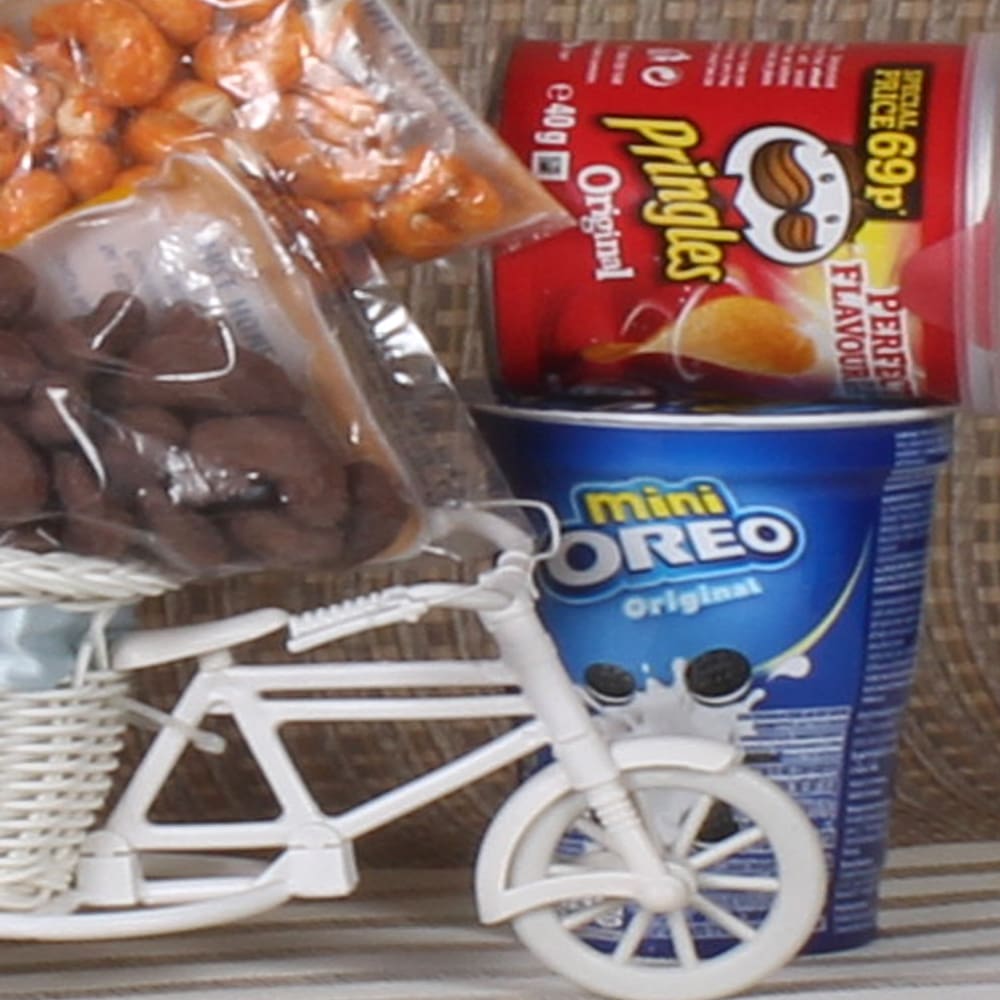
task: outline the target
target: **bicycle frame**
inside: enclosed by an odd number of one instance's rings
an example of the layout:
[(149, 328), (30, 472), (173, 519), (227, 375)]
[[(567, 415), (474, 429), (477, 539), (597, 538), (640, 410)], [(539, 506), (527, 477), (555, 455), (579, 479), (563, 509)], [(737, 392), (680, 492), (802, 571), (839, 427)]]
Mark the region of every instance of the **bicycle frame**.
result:
[[(106, 829), (123, 835), (138, 850), (203, 850), (209, 847), (248, 850), (284, 847), (311, 824), (322, 823), (342, 842), (352, 841), (538, 750), (548, 742), (542, 724), (528, 721), (466, 754), (335, 816), (323, 815), (280, 737), (280, 727), (293, 722), (315, 723), (517, 718), (528, 719), (534, 714), (525, 696), (505, 691), (517, 684), (515, 676), (498, 661), (323, 663), (300, 666), (262, 665), (200, 666), (171, 715), (183, 728), (169, 726), (160, 731), (106, 823)], [(189, 742), (187, 727), (196, 728), (209, 715), (232, 715), (278, 801), (280, 814), (272, 820), (163, 825), (147, 820), (148, 810)], [(493, 688), (490, 693), (444, 697), (414, 696), (295, 698), (296, 693), (343, 690), (388, 692), (423, 687), (434, 689)], [(301, 889), (311, 895), (309, 883)]]
[[(220, 891), (220, 877), (147, 878), (136, 871), (135, 859), (197, 852), (278, 850), (281, 854), (263, 870), (224, 876), (229, 891), (239, 894), (279, 880), (290, 897), (321, 898), (349, 893), (358, 881), (352, 846), (355, 839), (549, 746), (574, 788), (583, 792), (638, 875), (655, 879), (663, 865), (635, 814), (605, 740), (564, 669), (553, 642), (536, 616), (531, 576), (539, 555), (531, 553), (527, 537), (492, 515), (478, 513), (465, 524), (507, 546), (494, 565), (471, 583), (426, 583), (387, 591), (295, 616), (274, 607), (208, 624), (142, 632), (125, 637), (114, 650), (115, 667), (125, 671), (196, 654), (197, 668), (97, 836), (92, 838), (81, 867), (80, 883), (91, 905), (130, 900), (145, 907), (214, 898)], [(280, 736), (282, 727), (291, 723), (334, 723), (338, 721), (439, 721), (510, 718), (514, 727), (468, 752), (332, 817), (321, 810)], [(270, 819), (208, 823), (157, 823), (148, 819), (153, 803), (189, 744), (212, 739), (198, 729), (212, 715), (231, 716), (279, 803), (278, 815)], [(287, 627), (289, 649), (300, 652), (373, 627), (418, 619), (433, 607), (476, 613), (497, 643), (499, 658), (479, 661), (341, 662), (298, 664), (239, 664), (232, 647)], [(391, 693), (414, 688), (432, 691), (478, 689), (478, 693), (409, 695)]]

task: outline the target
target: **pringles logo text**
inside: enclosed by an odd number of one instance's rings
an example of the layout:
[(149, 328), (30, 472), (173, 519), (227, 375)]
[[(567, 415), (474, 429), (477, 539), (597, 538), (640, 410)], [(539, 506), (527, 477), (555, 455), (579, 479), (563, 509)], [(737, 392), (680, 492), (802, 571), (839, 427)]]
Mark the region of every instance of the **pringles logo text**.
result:
[[(642, 220), (663, 232), (666, 280), (681, 283), (700, 281), (717, 284), (727, 279), (726, 250), (743, 241), (764, 257), (783, 266), (802, 267), (822, 260), (855, 235), (867, 215), (857, 190), (862, 183), (853, 150), (787, 124), (760, 126), (740, 135), (723, 156), (720, 167), (695, 153), (703, 138), (697, 127), (687, 120), (605, 116), (601, 120), (606, 129), (633, 133), (644, 141), (628, 143), (626, 150), (637, 160), (654, 193), (641, 207)], [(742, 220), (739, 229), (725, 223), (723, 199), (710, 183), (725, 177), (737, 185), (731, 206)]]
[(786, 566), (798, 556), (804, 545), (804, 531), (794, 515), (773, 507), (741, 507), (720, 481), (707, 478), (671, 483), (649, 477), (616, 483), (579, 485), (572, 491), (573, 516), (566, 522), (560, 551), (545, 564), (546, 585), (565, 598), (585, 601), (601, 599), (616, 591), (686, 579), (700, 579), (758, 569), (773, 570)]
[(609, 116), (602, 118), (602, 125), (611, 130), (634, 133), (642, 141), (630, 143), (627, 147), (630, 154), (640, 161), (642, 170), (654, 190), (654, 195), (642, 207), (642, 218), (647, 224), (663, 229), (665, 266), (664, 271), (667, 280), (675, 282), (703, 281), (715, 284), (726, 279), (725, 252), (727, 246), (741, 241), (740, 231), (725, 227), (709, 183), (718, 173), (716, 166), (706, 160), (697, 158), (695, 151), (701, 140), (701, 133), (691, 122), (681, 119), (658, 119)]

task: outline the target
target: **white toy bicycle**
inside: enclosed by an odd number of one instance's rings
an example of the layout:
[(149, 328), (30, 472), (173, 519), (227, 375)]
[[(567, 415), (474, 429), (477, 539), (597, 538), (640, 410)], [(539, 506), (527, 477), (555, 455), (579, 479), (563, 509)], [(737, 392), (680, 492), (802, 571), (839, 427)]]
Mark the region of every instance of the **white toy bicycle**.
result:
[[(489, 925), (509, 920), (522, 942), (549, 967), (587, 989), (625, 1000), (704, 1000), (740, 992), (794, 957), (815, 928), (825, 897), (825, 862), (818, 835), (797, 804), (775, 785), (746, 767), (732, 745), (692, 737), (648, 736), (609, 741), (571, 680), (535, 611), (531, 574), (540, 557), (528, 535), (490, 510), (468, 508), (441, 515), (447, 532), (458, 526), (491, 540), (499, 554), (473, 582), (430, 582), (389, 589), (299, 615), (269, 607), (211, 623), (129, 633), (109, 651), (104, 645), (105, 612), (97, 611), (75, 686), (0, 703), (0, 767), (17, 777), (0, 790), (0, 938), (56, 941), (118, 938), (187, 930), (243, 918), (295, 899), (346, 896), (358, 885), (354, 840), (519, 760), (552, 756), (507, 799), (486, 832), (476, 863), (475, 890), (481, 919)], [(510, 728), (478, 748), (335, 816), (321, 811), (278, 732), (288, 722), (460, 719), (513, 719)], [(209, 716), (231, 717), (280, 805), (274, 819), (232, 822), (157, 823), (148, 818), (152, 804), (188, 746), (207, 748), (219, 737), (199, 729)], [(284, 629), (291, 654), (373, 628), (417, 620), (436, 607), (476, 614), (494, 639), (500, 656), (488, 661), (282, 663), (240, 665), (233, 647)], [(194, 657), (198, 667), (99, 830), (89, 830), (117, 765), (126, 677), (134, 669)], [(721, 840), (700, 836), (711, 809), (720, 802), (728, 807), (737, 823)], [(699, 943), (698, 929), (707, 922), (728, 932), (732, 945), (711, 954)], [(687, 804), (680, 819), (658, 824), (656, 806), (671, 792)], [(238, 857), (240, 852), (269, 853), (267, 862)], [(95, 607), (114, 602), (105, 587)]]

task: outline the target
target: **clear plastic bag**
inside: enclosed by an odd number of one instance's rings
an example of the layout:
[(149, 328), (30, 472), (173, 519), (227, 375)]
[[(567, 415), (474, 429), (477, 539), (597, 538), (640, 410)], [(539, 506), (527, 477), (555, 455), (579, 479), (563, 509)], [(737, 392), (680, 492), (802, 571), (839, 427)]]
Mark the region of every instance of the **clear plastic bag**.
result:
[(417, 553), (426, 539), (429, 510), (490, 495), (500, 482), (442, 368), (405, 310), (386, 295), (377, 263), (360, 248), (340, 259), (337, 280), (317, 282), (282, 245), (260, 207), (220, 164), (210, 158), (175, 156), (161, 175), (132, 196), (65, 216), (0, 257), (0, 434), (6, 473), (0, 480), (0, 545), (156, 564), (183, 578), (262, 569), (342, 569)]
[(308, 229), (330, 246), (367, 243), (382, 263), (404, 263), (447, 255), (461, 247), (497, 244), (507, 247), (549, 234), (572, 223), (568, 215), (453, 89), (383, 0), (7, 0), (0, 20), (11, 28), (0, 32), (0, 242), (9, 246), (79, 204), (124, 194), (153, 174), (173, 151), (201, 151), (248, 172), (247, 180), (284, 194)]

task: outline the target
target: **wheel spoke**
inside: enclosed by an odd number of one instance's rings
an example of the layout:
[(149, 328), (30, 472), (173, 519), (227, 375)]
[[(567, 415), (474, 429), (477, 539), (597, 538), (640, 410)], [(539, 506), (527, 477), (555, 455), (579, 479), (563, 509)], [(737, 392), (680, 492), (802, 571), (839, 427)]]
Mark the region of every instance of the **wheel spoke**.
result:
[(670, 912), (667, 916), (674, 952), (682, 968), (690, 969), (697, 966), (700, 961), (696, 951), (693, 938), (683, 909)]
[(573, 824), (569, 832), (579, 834), (609, 851), (613, 849), (605, 830), (598, 822), (588, 817), (579, 817)]
[(565, 859), (551, 865), (547, 871), (550, 876), (561, 874), (567, 875), (577, 873), (582, 870), (591, 871), (621, 871), (623, 867), (620, 857), (606, 850), (596, 850), (570, 858)]
[(653, 919), (653, 913), (641, 907), (636, 911), (618, 942), (611, 957), (616, 964), (625, 964), (634, 957), (642, 943)]
[(701, 795), (691, 808), (686, 816), (676, 841), (671, 848), (671, 853), (674, 858), (685, 858), (690, 853), (698, 833), (703, 826), (711, 810), (714, 800), (711, 795)]
[(592, 923), (609, 913), (621, 908), (622, 904), (619, 900), (604, 900), (559, 916), (560, 922), (567, 931), (575, 931)]
[(560, 861), (551, 863), (546, 872), (546, 877), (555, 877), (574, 874), (578, 872), (580, 868), (580, 863), (575, 860), (571, 862)]
[(664, 847), (663, 837), (657, 825), (655, 813), (650, 797), (640, 792), (631, 796), (641, 818), (643, 826), (651, 840), (658, 849)]
[(756, 935), (756, 929), (730, 912), (700, 894), (696, 894), (692, 901), (692, 906), (723, 929), (735, 937), (743, 941), (751, 941)]
[(780, 882), (778, 878), (765, 876), (749, 876), (705, 873), (698, 876), (698, 885), (701, 890), (719, 890), (741, 892), (778, 893), (780, 887)]
[(757, 826), (751, 826), (693, 855), (688, 859), (691, 866), (696, 870), (703, 870), (711, 867), (759, 843), (765, 839), (765, 833)]

